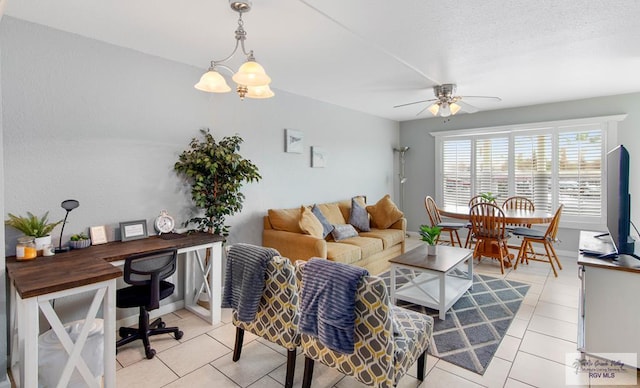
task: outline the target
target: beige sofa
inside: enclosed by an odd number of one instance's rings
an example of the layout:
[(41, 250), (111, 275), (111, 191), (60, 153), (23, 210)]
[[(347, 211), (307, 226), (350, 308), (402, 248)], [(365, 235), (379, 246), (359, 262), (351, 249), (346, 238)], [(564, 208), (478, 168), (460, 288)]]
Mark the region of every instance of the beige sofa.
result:
[[(313, 205), (290, 209), (268, 209), (268, 215), (264, 217), (263, 246), (275, 248), (284, 256), (293, 260), (307, 260), (312, 257), (319, 257), (339, 262), (361, 266), (367, 269), (370, 274), (376, 275), (390, 268), (388, 260), (405, 252), (406, 220), (387, 195), (374, 205), (366, 206), (364, 197), (356, 197), (356, 208), (366, 208), (370, 231), (356, 230), (357, 236), (336, 240), (335, 232), (329, 234), (324, 238), (309, 228), (309, 221), (315, 226), (318, 219), (310, 213)], [(316, 210), (320, 211), (328, 223), (343, 226), (350, 223), (352, 199), (332, 203), (316, 204)]]

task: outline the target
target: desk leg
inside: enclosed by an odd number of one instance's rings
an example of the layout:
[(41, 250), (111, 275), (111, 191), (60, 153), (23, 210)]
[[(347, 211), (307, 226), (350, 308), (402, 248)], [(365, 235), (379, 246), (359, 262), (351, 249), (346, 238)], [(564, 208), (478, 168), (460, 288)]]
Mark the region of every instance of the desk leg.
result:
[(211, 256), (209, 274), (209, 282), (211, 293), (210, 299), (211, 323), (217, 323), (221, 321), (221, 301), (222, 285), (221, 281), (222, 277), (222, 242), (214, 244), (214, 245), (211, 249)]
[(18, 340), (20, 363), (20, 380), (19, 385), (23, 388), (38, 388), (38, 373), (32, 373), (38, 370), (38, 346), (39, 324), (39, 310), (36, 298), (31, 298), (23, 299), (17, 295), (17, 312), (19, 317), (24, 317), (23, 321), (18, 323)]
[(468, 261), (468, 269), (467, 276), (471, 281), (471, 285), (469, 288), (469, 290), (473, 290), (473, 256), (470, 256), (467, 261)]
[[(213, 324), (220, 322), (221, 318), (221, 275), (222, 245), (221, 241), (216, 243), (210, 244), (178, 252), (187, 254), (184, 277), (185, 291), (184, 296), (186, 309), (194, 313)], [(209, 300), (209, 307), (208, 311), (197, 304), (198, 297), (206, 290)], [(210, 252), (210, 257), (208, 262), (205, 266), (205, 256), (208, 249)], [(200, 251), (206, 252), (201, 256)]]
[(116, 310), (115, 306), (116, 294), (116, 279), (108, 281), (106, 293), (104, 297), (103, 306), (104, 338), (104, 388), (115, 388), (116, 386), (115, 376), (116, 366), (116, 342), (115, 333), (116, 329), (115, 325), (116, 319)]

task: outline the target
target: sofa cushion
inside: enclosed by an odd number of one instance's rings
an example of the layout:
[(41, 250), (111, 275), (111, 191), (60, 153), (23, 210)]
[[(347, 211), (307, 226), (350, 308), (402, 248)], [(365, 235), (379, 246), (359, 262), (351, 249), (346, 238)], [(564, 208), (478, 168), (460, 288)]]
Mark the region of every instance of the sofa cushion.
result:
[(337, 203), (328, 203), (326, 204), (319, 204), (317, 205), (320, 210), (325, 217), (330, 223), (334, 225), (339, 224), (345, 224), (347, 223)]
[(351, 224), (339, 224), (334, 226), (334, 228), (331, 233), (335, 241), (340, 241), (345, 239), (354, 237), (358, 236), (358, 232), (355, 229)]
[[(352, 199), (346, 199), (348, 200), (344, 200), (337, 202), (339, 208), (342, 213), (343, 217), (345, 220), (349, 220), (350, 216), (351, 206)], [(352, 198), (355, 198), (362, 207), (366, 207), (366, 201), (364, 196), (356, 196)]]
[(361, 258), (365, 259), (375, 254), (383, 251), (383, 242), (381, 239), (373, 237), (363, 237), (359, 236), (342, 240), (339, 242), (346, 244), (354, 245), (360, 248), (361, 252)]
[(322, 224), (323, 230), (323, 237), (321, 238), (326, 238), (332, 231), (334, 229), (333, 225), (329, 222), (318, 207), (317, 205), (313, 205), (311, 209), (312, 212), (320, 222)]
[(349, 219), (349, 223), (362, 232), (367, 232), (370, 230), (370, 226), (369, 215), (365, 207), (358, 201), (355, 196), (351, 201), (351, 206)]
[(366, 209), (371, 216), (371, 220), (374, 227), (381, 229), (386, 229), (404, 216), (403, 212), (398, 209), (391, 199), (390, 195), (388, 193), (374, 205), (367, 206)]
[(359, 247), (355, 245), (347, 244), (336, 242), (327, 242), (327, 258), (334, 261), (348, 264), (352, 264), (362, 259), (361, 252)]
[(268, 209), (268, 215), (269, 221), (273, 229), (278, 230), (291, 232), (298, 233), (303, 233), (299, 226), (300, 216), (300, 208), (295, 208), (293, 209)]
[(300, 215), (299, 226), (303, 233), (307, 234), (320, 239), (324, 238), (323, 231), (323, 226), (322, 224), (309, 208), (305, 206), (301, 206), (300, 211)]
[(359, 235), (363, 237), (372, 237), (380, 239), (383, 243), (384, 250), (404, 241), (405, 237), (403, 231), (399, 229), (377, 229), (373, 228), (368, 232), (361, 232)]

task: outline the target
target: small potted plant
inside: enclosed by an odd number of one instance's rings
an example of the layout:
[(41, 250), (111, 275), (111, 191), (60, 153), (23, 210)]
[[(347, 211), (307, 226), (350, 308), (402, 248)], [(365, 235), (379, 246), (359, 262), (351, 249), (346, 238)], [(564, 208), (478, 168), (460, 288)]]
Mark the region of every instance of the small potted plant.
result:
[(54, 228), (63, 222), (62, 220), (54, 222), (48, 222), (48, 211), (41, 217), (36, 216), (30, 212), (27, 212), (27, 216), (16, 216), (10, 213), (8, 214), (9, 219), (5, 221), (5, 225), (9, 226), (23, 233), (27, 236), (31, 236), (35, 238), (36, 251), (38, 251), (38, 255), (42, 255), (42, 250), (45, 245), (51, 244), (51, 236), (50, 234)]
[(438, 226), (420, 225), (420, 233), (422, 241), (427, 242), (428, 246), (428, 255), (436, 255), (436, 245), (437, 241), (442, 229), (442, 228)]
[(480, 193), (480, 196), (485, 200), (488, 202), (493, 203), (497, 200), (497, 196), (490, 192), (483, 192), (485, 193)]
[(78, 234), (73, 234), (70, 238), (69, 246), (73, 249), (80, 249), (88, 247), (91, 245), (91, 241), (88, 236), (84, 233), (80, 233)]

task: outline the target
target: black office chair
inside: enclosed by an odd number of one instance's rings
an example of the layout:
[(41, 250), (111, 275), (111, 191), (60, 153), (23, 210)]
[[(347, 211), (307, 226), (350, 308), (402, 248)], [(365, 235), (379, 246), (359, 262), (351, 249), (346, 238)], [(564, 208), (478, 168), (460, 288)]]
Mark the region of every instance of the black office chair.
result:
[(116, 342), (116, 348), (139, 339), (143, 341), (147, 359), (152, 359), (157, 352), (150, 347), (149, 337), (157, 334), (173, 333), (176, 340), (182, 339), (183, 333), (178, 327), (167, 327), (160, 317), (150, 324), (149, 319), (149, 311), (159, 308), (159, 301), (170, 296), (174, 290), (174, 285), (164, 280), (173, 274), (176, 270), (177, 249), (169, 249), (147, 253), (132, 255), (126, 258), (124, 269), (124, 281), (132, 286), (117, 290), (116, 307), (121, 308), (140, 307), (138, 328), (120, 327), (119, 332), (121, 339)]

